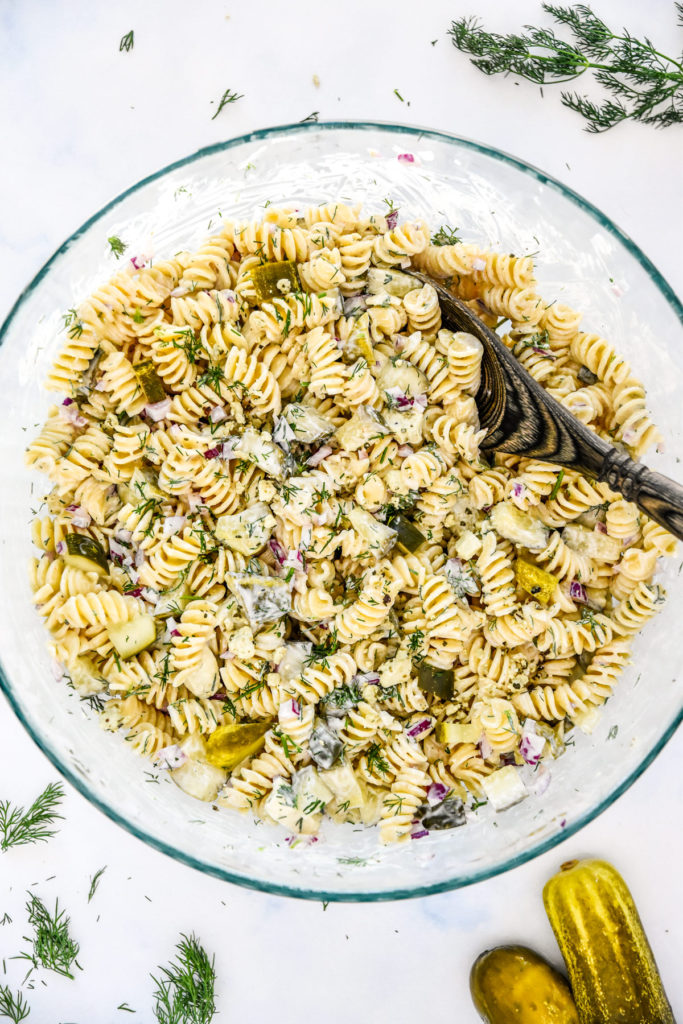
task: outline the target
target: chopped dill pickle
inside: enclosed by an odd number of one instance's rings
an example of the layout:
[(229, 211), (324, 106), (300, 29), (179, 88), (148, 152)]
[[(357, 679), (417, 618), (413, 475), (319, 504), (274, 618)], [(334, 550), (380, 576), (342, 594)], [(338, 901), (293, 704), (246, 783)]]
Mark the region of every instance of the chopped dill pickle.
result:
[(110, 573), (106, 555), (100, 544), (88, 536), (74, 533), (70, 533), (65, 536), (66, 548), (66, 554), (64, 554), (64, 562), (71, 567), (86, 572), (95, 572), (100, 576), (106, 576)]
[(515, 566), (518, 585), (534, 598), (543, 604), (547, 604), (552, 596), (559, 582), (556, 577), (533, 564), (521, 559), (517, 559)]
[(254, 269), (250, 274), (258, 302), (260, 303), (295, 292), (300, 291), (301, 287), (295, 263), (290, 260), (264, 264)]
[(453, 696), (454, 688), (454, 674), (452, 669), (440, 669), (423, 662), (418, 667), (418, 683), (421, 689), (443, 699), (449, 699)]
[(272, 723), (266, 722), (258, 723), (235, 723), (219, 726), (208, 738), (206, 742), (206, 758), (208, 762), (216, 767), (231, 770), (238, 764), (247, 757), (257, 753), (264, 745), (266, 732), (271, 728)]
[(167, 397), (162, 380), (157, 373), (152, 360), (148, 359), (134, 365), (133, 369), (138, 382), (149, 404), (153, 404), (165, 400)]
[(414, 553), (426, 542), (426, 538), (422, 532), (405, 516), (400, 514), (390, 519), (389, 524), (392, 529), (396, 531), (397, 535), (396, 542), (399, 548), (409, 553)]

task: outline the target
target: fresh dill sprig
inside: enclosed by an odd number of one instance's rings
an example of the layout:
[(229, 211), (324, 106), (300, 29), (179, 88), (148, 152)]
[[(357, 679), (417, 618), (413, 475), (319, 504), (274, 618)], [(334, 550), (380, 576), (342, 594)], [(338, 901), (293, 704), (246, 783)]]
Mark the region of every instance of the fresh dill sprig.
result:
[(118, 261), (127, 248), (127, 244), (122, 241), (120, 237), (116, 236), (112, 236), (107, 239), (111, 251), (115, 256)]
[(57, 830), (47, 827), (63, 816), (56, 812), (64, 795), (61, 783), (50, 783), (26, 811), (21, 807), (12, 807), (9, 801), (0, 801), (0, 850), (5, 851), (11, 847), (45, 841), (53, 836)]
[(68, 335), (73, 339), (79, 338), (83, 332), (83, 323), (79, 317), (78, 313), (74, 308), (67, 310), (67, 313), (62, 316), (64, 327), (67, 331)]
[(29, 898), (26, 907), (30, 923), (34, 929), (34, 935), (25, 939), (32, 942), (32, 951), (21, 954), (17, 959), (28, 959), (34, 967), (42, 967), (74, 980), (71, 970), (74, 965), (80, 969), (77, 959), (80, 946), (69, 934), (70, 919), (63, 910), (59, 910), (58, 899), (52, 916), (40, 898), (34, 894), (28, 892)]
[(90, 903), (96, 891), (103, 873), (106, 869), (106, 864), (96, 872), (91, 879), (87, 902)]
[(124, 51), (129, 52), (133, 48), (134, 44), (134, 31), (132, 30), (121, 38), (119, 48), (119, 53)]
[(457, 233), (459, 229), (446, 224), (443, 224), (431, 238), (431, 244), (437, 246), (451, 245), (460, 243), (461, 240)]
[(8, 986), (0, 984), (0, 1016), (7, 1018), (16, 1024), (26, 1019), (30, 1013), (30, 1007), (19, 990), (14, 997)]
[(215, 119), (220, 113), (225, 105), (233, 103), (237, 101), (241, 98), (243, 98), (243, 94), (238, 94), (228, 89), (226, 89), (219, 103), (219, 105), (211, 120)]
[[(453, 22), (449, 32), (455, 47), (471, 56), (473, 65), (488, 75), (512, 73), (539, 85), (560, 84), (573, 80), (591, 70), (597, 82), (611, 95), (601, 102), (594, 102), (585, 96), (570, 92), (562, 92), (562, 104), (585, 117), (587, 132), (601, 133), (628, 119), (662, 128), (683, 121), (683, 62), (659, 52), (648, 38), (637, 39), (624, 28), (621, 34), (614, 33), (585, 3), (565, 7), (543, 2), (543, 10), (572, 34), (574, 40), (570, 43), (556, 35), (553, 29), (524, 26), (525, 31), (519, 34), (503, 35), (486, 31), (476, 17), (461, 18)], [(679, 23), (683, 25), (683, 4), (676, 2)]]
[(169, 965), (160, 967), (160, 977), (151, 976), (156, 986), (154, 1011), (158, 1024), (210, 1024), (215, 1014), (215, 957), (210, 958), (195, 936), (181, 935), (181, 940), (176, 947), (179, 955)]

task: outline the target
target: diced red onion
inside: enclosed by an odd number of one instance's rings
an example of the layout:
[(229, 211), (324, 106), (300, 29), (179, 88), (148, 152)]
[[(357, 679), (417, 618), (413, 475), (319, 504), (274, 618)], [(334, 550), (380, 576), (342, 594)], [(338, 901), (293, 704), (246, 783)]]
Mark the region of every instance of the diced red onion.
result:
[(176, 637), (181, 636), (180, 630), (176, 628), (177, 629), (171, 629), (170, 634), (172, 637)]
[(128, 591), (127, 592), (128, 596), (137, 597), (142, 595), (143, 587), (137, 587), (133, 589)]
[(211, 460), (216, 458), (220, 456), (222, 451), (221, 447), (216, 447), (205, 450), (203, 453), (204, 459)]
[(365, 460), (369, 458), (368, 451), (364, 448), (360, 448), (357, 453), (357, 458), (361, 460)]
[(129, 548), (120, 544), (112, 537), (109, 541), (109, 554), (110, 558), (117, 562), (129, 565), (133, 562), (132, 556)]
[(70, 423), (74, 426), (80, 428), (88, 425), (88, 420), (84, 417), (80, 415), (79, 407), (74, 403), (67, 406), (63, 404), (60, 408), (60, 414), (65, 421)]
[(75, 510), (72, 514), (71, 521), (74, 526), (78, 526), (82, 529), (85, 529), (92, 521), (92, 517), (89, 512), (86, 512), (85, 509), (77, 505)]
[(414, 454), (414, 450), (409, 444), (404, 444), (399, 446), (397, 450), (398, 455), (402, 457), (402, 458), (406, 458)]
[(540, 735), (533, 733), (528, 733), (523, 735), (519, 745), (519, 752), (526, 763), (533, 766), (539, 762), (545, 745), (545, 739)]
[(531, 783), (527, 783), (527, 787), (532, 795), (539, 796), (543, 795), (549, 787), (551, 780), (551, 771), (544, 764), (540, 764), (532, 779)]
[(121, 530), (117, 530), (114, 536), (119, 542), (129, 544), (132, 540), (132, 531), (124, 529), (119, 529)]
[(518, 481), (513, 484), (512, 492), (514, 497), (520, 497), (523, 495), (525, 488), (523, 482)]
[(130, 258), (130, 262), (136, 270), (142, 270), (146, 265), (148, 258), (144, 256), (134, 256)]
[(560, 822), (560, 827), (564, 829), (566, 827), (567, 823), (567, 819), (565, 818), (563, 818)]
[(177, 515), (166, 517), (164, 520), (162, 530), (162, 534), (164, 538), (177, 534), (183, 529), (187, 521), (187, 516)]
[(398, 221), (399, 213), (398, 209), (393, 210), (387, 215), (386, 220), (387, 226), (389, 230), (393, 230), (396, 226)]
[(301, 715), (301, 709), (299, 703), (295, 699), (291, 699), (291, 709), (292, 713), (298, 717)]
[(584, 604), (588, 604), (588, 597), (584, 586), (578, 580), (572, 580), (570, 584), (569, 594), (572, 599)]
[(425, 837), (429, 835), (429, 831), (422, 828), (412, 831), (410, 836), (411, 840), (419, 839)]
[(63, 400), (62, 405), (64, 406), (68, 406), (74, 404), (74, 399), (70, 398), (71, 397), (67, 397)]
[(426, 409), (428, 404), (428, 399), (426, 393), (421, 393), (414, 396), (414, 403), (424, 409)]
[(222, 443), (221, 450), (221, 457), (226, 460), (238, 459), (239, 457), (234, 450), (240, 440), (237, 436), (229, 438)]
[(169, 398), (164, 399), (164, 400), (144, 406), (144, 411), (154, 422), (158, 422), (164, 419), (169, 415), (171, 408), (171, 399)]
[(489, 758), (493, 752), (493, 749), (488, 739), (484, 734), (479, 741), (479, 746), (481, 757), (485, 760)]
[(154, 760), (155, 767), (164, 770), (171, 770), (177, 768), (181, 765), (188, 759), (186, 753), (176, 744), (172, 744), (159, 750), (156, 754)]
[(412, 153), (400, 153), (397, 158), (399, 162), (404, 163), (415, 163), (415, 158)]
[(66, 547), (65, 542), (59, 540), (56, 544), (55, 549), (57, 554), (60, 555), (65, 551)]
[(430, 806), (433, 806), (439, 803), (448, 795), (449, 791), (448, 787), (440, 783), (432, 783), (427, 791), (426, 798)]
[(269, 546), (280, 565), (283, 565), (288, 556), (286, 549), (283, 547), (277, 539), (271, 538), (269, 542)]
[(541, 355), (548, 359), (554, 360), (558, 357), (554, 353), (546, 349), (534, 346), (531, 346), (531, 350), (536, 353)]
[(211, 410), (209, 415), (209, 419), (214, 423), (221, 422), (227, 418), (227, 414), (222, 406), (216, 404)]
[(407, 731), (407, 735), (414, 739), (430, 728), (431, 724), (430, 719), (424, 719), (412, 726)]
[(595, 530), (600, 533), (607, 534), (607, 529), (605, 524), (599, 521), (595, 525)]
[(142, 590), (142, 595), (143, 599), (147, 602), (155, 605), (158, 603), (160, 596), (157, 591), (150, 587), (144, 587)]
[(323, 445), (308, 459), (306, 464), (314, 467), (318, 465), (333, 452), (333, 448), (328, 445)]
[(359, 687), (369, 685), (379, 685), (380, 681), (380, 677), (378, 673), (375, 672), (371, 673), (359, 673), (354, 676), (351, 682), (351, 685), (355, 685)]

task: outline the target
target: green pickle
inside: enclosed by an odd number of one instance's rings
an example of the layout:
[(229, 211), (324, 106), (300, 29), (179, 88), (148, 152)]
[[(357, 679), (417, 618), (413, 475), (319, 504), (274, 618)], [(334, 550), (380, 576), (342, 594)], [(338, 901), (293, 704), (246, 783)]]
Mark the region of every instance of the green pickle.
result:
[(247, 757), (257, 753), (262, 749), (265, 741), (265, 735), (272, 725), (269, 721), (262, 723), (232, 723), (218, 727), (208, 738), (206, 744), (206, 758), (208, 762), (216, 767), (231, 770)]
[(398, 547), (408, 553), (415, 553), (426, 541), (426, 537), (405, 515), (399, 514), (389, 520), (388, 524), (397, 534), (396, 542)]
[(442, 699), (449, 699), (453, 696), (454, 688), (454, 673), (452, 669), (440, 669), (423, 662), (418, 665), (418, 684), (423, 691), (429, 692)]
[(161, 401), (164, 401), (167, 397), (162, 380), (156, 371), (153, 361), (148, 359), (134, 365), (133, 369), (138, 382), (149, 404), (154, 404)]
[(517, 559), (515, 565), (516, 576), (518, 585), (542, 604), (547, 604), (551, 598), (559, 582), (556, 577), (535, 565), (522, 559)]
[(102, 547), (97, 541), (86, 535), (71, 533), (65, 535), (66, 551), (64, 555), (64, 562), (71, 567), (86, 572), (95, 572), (100, 576), (106, 576), (110, 573), (107, 557)]
[(275, 298), (281, 298), (287, 294), (300, 291), (301, 287), (295, 263), (291, 261), (280, 261), (282, 262), (267, 263), (255, 268), (250, 275), (259, 304)]
[(537, 953), (527, 947), (512, 945), (496, 947), (481, 954), (474, 963), (470, 976), (470, 986), (473, 1002), (483, 1021), (489, 1024), (579, 1024), (579, 1018), (569, 985), (565, 978)]

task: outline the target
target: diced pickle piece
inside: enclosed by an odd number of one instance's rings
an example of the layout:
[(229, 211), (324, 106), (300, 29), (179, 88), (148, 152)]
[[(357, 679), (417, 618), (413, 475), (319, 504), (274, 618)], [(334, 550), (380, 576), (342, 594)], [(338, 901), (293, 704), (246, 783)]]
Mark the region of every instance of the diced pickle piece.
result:
[(297, 403), (291, 403), (284, 408), (283, 415), (294, 432), (296, 440), (303, 444), (311, 444), (316, 441), (327, 439), (334, 433), (335, 427), (331, 421), (317, 412), (314, 408)]
[(95, 572), (100, 576), (106, 576), (110, 573), (107, 558), (103, 549), (97, 541), (87, 536), (74, 533), (68, 533), (65, 538), (66, 552), (63, 556), (65, 563), (71, 567), (86, 572)]
[(435, 737), (438, 742), (449, 747), (454, 746), (460, 743), (478, 743), (481, 737), (481, 729), (475, 725), (471, 724), (467, 724), (443, 722), (438, 722), (435, 728)]
[(407, 360), (394, 357), (387, 360), (378, 377), (378, 386), (384, 391), (394, 388), (400, 389), (401, 393), (409, 397), (427, 393), (429, 386), (427, 378), (420, 370)]
[(119, 656), (124, 659), (129, 658), (143, 650), (156, 641), (156, 626), (154, 617), (150, 615), (142, 615), (130, 621), (114, 624), (107, 627), (107, 632), (112, 643)]
[(153, 360), (149, 359), (140, 362), (133, 367), (134, 373), (148, 403), (153, 404), (165, 400), (167, 397), (164, 387), (163, 381), (157, 372)]
[(385, 554), (392, 548), (396, 541), (397, 535), (396, 529), (382, 523), (364, 509), (356, 506), (349, 512), (348, 517), (354, 529), (367, 544), (375, 556), (379, 557)]
[(280, 448), (274, 443), (269, 435), (265, 435), (249, 426), (234, 445), (233, 453), (248, 461), (253, 463), (269, 476), (279, 479), (283, 476), (284, 457)]
[(397, 537), (396, 542), (398, 547), (402, 550), (408, 553), (415, 553), (425, 543), (427, 538), (422, 533), (404, 514), (398, 514), (389, 521), (389, 525), (396, 531)]
[(295, 263), (291, 261), (280, 261), (282, 262), (267, 263), (255, 268), (250, 274), (257, 300), (259, 304), (301, 290), (297, 269)]
[(347, 803), (350, 810), (361, 808), (364, 802), (364, 795), (358, 778), (349, 764), (343, 764), (322, 773), (320, 777), (336, 798), (339, 803)]
[(429, 692), (442, 699), (448, 699), (452, 698), (454, 690), (454, 673), (452, 669), (443, 669), (437, 668), (422, 661), (418, 667), (418, 684), (423, 691)]
[(466, 817), (464, 803), (459, 797), (448, 796), (433, 807), (428, 804), (420, 805), (416, 812), (416, 817), (421, 820), (423, 827), (428, 830), (442, 830), (461, 826), (466, 823)]
[(592, 530), (580, 525), (571, 523), (562, 529), (562, 539), (573, 551), (586, 556), (608, 562), (616, 562), (621, 554), (621, 545), (619, 541), (596, 529)]
[(343, 748), (343, 744), (338, 735), (326, 726), (320, 722), (315, 728), (311, 735), (309, 742), (309, 752), (313, 760), (318, 767), (324, 769), (331, 769), (340, 756)]
[(67, 670), (74, 687), (81, 697), (87, 696), (107, 689), (107, 684), (92, 658), (88, 655), (80, 655), (67, 664)]
[(232, 723), (220, 726), (209, 736), (206, 742), (206, 758), (209, 763), (217, 767), (232, 771), (244, 759), (259, 752), (264, 745), (265, 735), (271, 727), (272, 723), (266, 722), (256, 723)]
[(215, 799), (226, 780), (226, 772), (216, 766), (195, 760), (189, 759), (176, 769), (170, 771), (170, 775), (175, 784), (189, 795), (197, 799), (209, 802)]
[(354, 413), (350, 419), (337, 428), (335, 435), (341, 448), (350, 452), (358, 451), (371, 441), (389, 433), (389, 429), (380, 420), (375, 410), (368, 406), (360, 406)]
[(394, 435), (399, 443), (421, 445), (423, 438), (423, 429), (424, 409), (416, 403), (403, 410), (399, 409), (385, 409), (383, 413), (384, 422)]
[(494, 810), (501, 811), (510, 807), (524, 799), (529, 794), (516, 767), (510, 765), (498, 769), (482, 780), (482, 787), (486, 796)]
[(378, 294), (385, 293), (402, 298), (420, 284), (415, 277), (392, 270), (379, 268), (374, 268), (369, 270), (367, 277), (367, 289), (370, 294)]
[(517, 559), (515, 565), (517, 584), (534, 598), (543, 604), (548, 604), (559, 582), (556, 577), (537, 566), (522, 559)]
[(530, 515), (518, 509), (515, 505), (508, 501), (504, 501), (495, 505), (491, 511), (490, 518), (493, 527), (500, 536), (511, 541), (516, 544), (524, 546), (533, 551), (539, 550), (547, 545), (548, 530), (541, 522)]
[(216, 521), (215, 534), (216, 538), (234, 550), (248, 556), (254, 556), (264, 548), (270, 537), (272, 529), (276, 525), (276, 521), (268, 505), (262, 502), (258, 502), (236, 514), (220, 516)]
[(285, 652), (277, 666), (277, 672), (284, 681), (290, 681), (299, 677), (302, 673), (304, 668), (312, 653), (312, 642), (289, 642), (285, 644)]
[(240, 602), (252, 627), (280, 619), (291, 611), (291, 585), (282, 579), (255, 574), (241, 573), (231, 573), (226, 575), (226, 582), (232, 592)]

